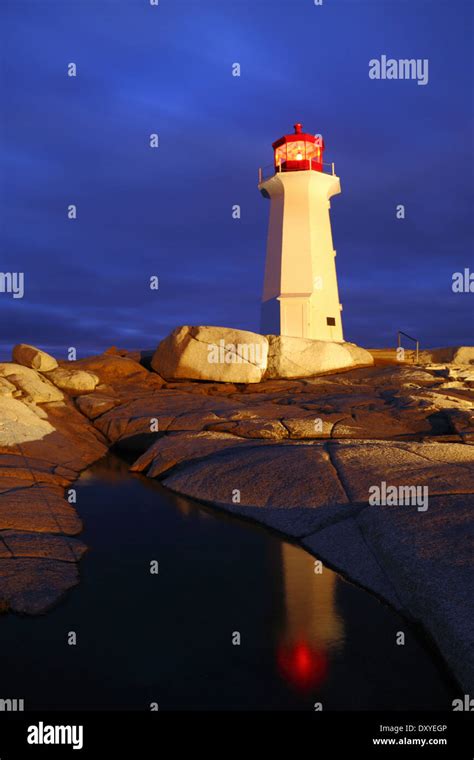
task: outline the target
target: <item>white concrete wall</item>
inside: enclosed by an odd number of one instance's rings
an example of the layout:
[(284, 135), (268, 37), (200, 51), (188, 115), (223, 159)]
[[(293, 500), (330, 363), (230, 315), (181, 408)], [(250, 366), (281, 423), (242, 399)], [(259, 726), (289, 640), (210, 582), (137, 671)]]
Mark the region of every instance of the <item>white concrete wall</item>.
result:
[[(258, 186), (262, 193), (271, 200), (264, 284), (262, 302), (262, 332), (327, 340), (343, 340), (342, 323), (329, 212), (329, 198), (340, 192), (340, 179), (335, 176), (310, 170), (278, 173)], [(336, 320), (336, 326), (327, 326), (327, 316)], [(279, 305), (270, 303), (276, 299)]]

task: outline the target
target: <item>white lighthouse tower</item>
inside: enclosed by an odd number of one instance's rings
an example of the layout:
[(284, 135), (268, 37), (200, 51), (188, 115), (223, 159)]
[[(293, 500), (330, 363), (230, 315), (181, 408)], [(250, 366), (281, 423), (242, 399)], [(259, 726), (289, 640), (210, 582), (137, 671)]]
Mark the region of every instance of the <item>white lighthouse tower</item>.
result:
[(262, 320), (261, 329), (262, 333), (334, 341), (343, 341), (341, 314), (342, 307), (339, 301), (337, 278), (329, 212), (331, 196), (340, 193), (340, 180), (334, 173), (334, 165), (329, 173), (324, 170), (323, 158), (324, 144), (321, 137), (303, 133), (301, 123), (296, 123), (294, 134), (286, 135), (273, 143), (274, 161), (272, 177), (265, 179), (260, 169), (258, 187), (262, 194), (271, 201), (262, 307)]

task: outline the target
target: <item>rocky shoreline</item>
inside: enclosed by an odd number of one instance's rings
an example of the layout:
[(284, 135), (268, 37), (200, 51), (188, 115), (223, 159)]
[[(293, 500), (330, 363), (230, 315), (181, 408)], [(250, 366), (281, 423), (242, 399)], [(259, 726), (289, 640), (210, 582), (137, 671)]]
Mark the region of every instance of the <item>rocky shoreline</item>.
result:
[[(77, 538), (82, 526), (74, 505), (73, 483), (80, 472), (105, 454), (110, 446), (136, 453), (132, 470), (159, 479), (171, 490), (278, 530), (424, 627), (436, 644), (457, 681), (467, 690), (474, 688), (473, 574), (474, 438), (474, 350), (468, 348), (439, 355), (424, 354), (418, 366), (373, 354), (375, 364), (294, 379), (283, 377), (250, 382), (205, 380), (160, 376), (158, 353), (151, 365), (137, 354), (111, 349), (104, 354), (74, 362), (59, 362), (33, 347), (16, 346), (12, 361), (0, 365), (0, 609), (29, 614), (44, 612), (78, 581), (78, 562), (86, 548)], [(412, 486), (429, 489), (428, 509), (370, 503), (370, 488), (384, 482), (398, 488)], [(272, 368), (290, 366), (280, 359), (271, 363)]]

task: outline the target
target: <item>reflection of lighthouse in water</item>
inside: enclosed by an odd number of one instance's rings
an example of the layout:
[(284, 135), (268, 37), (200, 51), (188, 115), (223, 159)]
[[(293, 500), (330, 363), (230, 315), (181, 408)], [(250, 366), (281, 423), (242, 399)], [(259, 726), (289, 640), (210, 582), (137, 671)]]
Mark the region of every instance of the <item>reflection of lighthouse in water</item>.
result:
[(328, 671), (328, 654), (342, 646), (344, 635), (343, 622), (337, 611), (335, 603), (335, 587), (339, 576), (324, 566), (322, 573), (314, 573), (314, 560), (300, 548), (287, 544), (282, 545), (282, 561), (284, 588), (285, 612), (284, 626), (279, 639), (277, 657), (279, 670), (286, 680), (301, 691), (317, 687), (325, 681)]

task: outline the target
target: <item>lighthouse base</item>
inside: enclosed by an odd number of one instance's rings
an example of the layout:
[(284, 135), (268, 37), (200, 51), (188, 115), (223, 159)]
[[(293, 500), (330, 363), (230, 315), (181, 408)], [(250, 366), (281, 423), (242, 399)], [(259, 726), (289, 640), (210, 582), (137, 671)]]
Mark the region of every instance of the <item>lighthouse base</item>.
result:
[(295, 294), (276, 297), (262, 303), (261, 312), (261, 333), (267, 334), (326, 341), (343, 341), (342, 325), (339, 311), (335, 315), (328, 318), (322, 312), (321, 308), (318, 310), (314, 294)]

